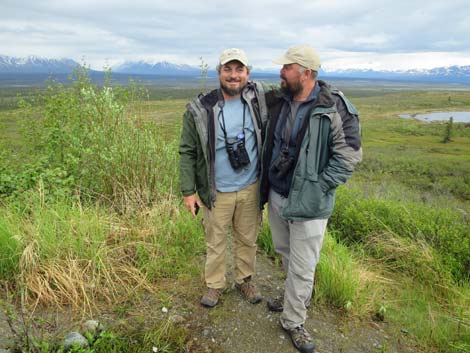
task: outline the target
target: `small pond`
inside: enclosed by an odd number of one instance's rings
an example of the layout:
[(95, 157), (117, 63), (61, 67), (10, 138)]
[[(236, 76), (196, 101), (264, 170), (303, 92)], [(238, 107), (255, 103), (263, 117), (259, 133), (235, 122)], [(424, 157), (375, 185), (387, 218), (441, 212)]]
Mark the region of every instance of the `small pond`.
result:
[(457, 122), (470, 123), (470, 112), (437, 112), (422, 114), (400, 114), (399, 117), (404, 118), (413, 118), (425, 121), (448, 121), (450, 117), (453, 117), (453, 122)]

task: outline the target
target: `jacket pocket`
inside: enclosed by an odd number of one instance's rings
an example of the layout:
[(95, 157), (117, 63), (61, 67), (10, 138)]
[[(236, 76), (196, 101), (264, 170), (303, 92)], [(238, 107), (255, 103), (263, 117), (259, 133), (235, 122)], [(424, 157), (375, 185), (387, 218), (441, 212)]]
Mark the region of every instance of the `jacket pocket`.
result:
[(308, 176), (300, 180), (299, 188), (291, 191), (287, 208), (285, 210), (284, 216), (288, 218), (308, 219), (328, 217), (330, 215), (333, 208), (334, 198), (334, 192), (324, 192), (321, 187), (319, 182), (310, 180)]

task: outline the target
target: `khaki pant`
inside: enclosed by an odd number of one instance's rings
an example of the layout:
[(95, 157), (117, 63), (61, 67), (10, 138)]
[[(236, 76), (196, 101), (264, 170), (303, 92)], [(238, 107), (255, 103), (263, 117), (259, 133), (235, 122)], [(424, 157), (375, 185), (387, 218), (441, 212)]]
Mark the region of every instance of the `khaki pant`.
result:
[(242, 283), (244, 278), (254, 275), (255, 269), (255, 263), (257, 247), (256, 242), (260, 220), (260, 212), (258, 206), (258, 183), (255, 183), (237, 192), (217, 192), (217, 199), (211, 211), (204, 207), (204, 225), (206, 238), (207, 250), (205, 269), (205, 280), (208, 288), (221, 289), (225, 287), (226, 281), (226, 257), (227, 241), (230, 225), (232, 229), (234, 244), (234, 278), (237, 283)]
[(269, 194), (268, 207), (268, 217), (273, 241), (276, 252), (282, 255), (282, 260), (283, 266), (287, 274), (285, 285), (283, 309), (280, 319), (282, 326), (287, 329), (292, 329), (304, 323), (307, 317), (307, 307), (311, 299), (314, 281), (315, 270), (318, 263), (328, 219), (319, 219), (301, 222), (293, 221), (286, 221), (279, 216), (288, 199), (271, 190)]

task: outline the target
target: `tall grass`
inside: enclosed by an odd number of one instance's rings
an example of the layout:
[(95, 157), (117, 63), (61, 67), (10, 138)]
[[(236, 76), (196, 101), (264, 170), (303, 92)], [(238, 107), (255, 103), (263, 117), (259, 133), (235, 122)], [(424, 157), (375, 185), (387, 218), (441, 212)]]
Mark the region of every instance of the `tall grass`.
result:
[(381, 284), (383, 293), (382, 298), (372, 298), (373, 290), (356, 296), (363, 299), (369, 298), (362, 304), (383, 305), (390, 317), (414, 333), (422, 344), (437, 347), (442, 351), (457, 352), (465, 352), (454, 347), (468, 347), (470, 328), (469, 255), (470, 229), (466, 218), (451, 209), (432, 207), (416, 202), (399, 201), (394, 199), (378, 198), (372, 195), (364, 196), (360, 189), (343, 187), (338, 190), (336, 208), (330, 220), (330, 226), (337, 238), (346, 243), (355, 254), (364, 254), (377, 260), (375, 271), (377, 275), (392, 279)]
[(85, 206), (78, 197), (45, 202), (40, 191), (30, 194), (30, 203), (27, 209), (20, 209), (16, 206), (0, 208), (0, 240), (3, 245), (0, 251), (0, 278), (16, 285), (23, 294), (24, 302), (34, 307), (39, 304), (59, 306), (69, 304), (79, 311), (92, 312), (98, 301), (117, 302), (131, 295), (140, 289), (154, 291), (154, 286), (161, 277), (176, 278), (186, 274), (199, 275), (198, 254), (202, 255), (204, 247), (202, 227), (195, 224), (187, 211), (180, 214), (176, 200), (171, 199), (154, 206), (130, 223), (99, 204)]
[(179, 208), (179, 201), (172, 199), (162, 199), (151, 208), (135, 217), (132, 222), (132, 229), (140, 229), (140, 240), (135, 249), (135, 257), (136, 265), (144, 271), (150, 280), (161, 278), (175, 278), (200, 276), (199, 259), (204, 254), (205, 246), (203, 229), (200, 219), (194, 219), (186, 209)]
[(113, 235), (112, 228), (116, 221), (102, 208), (97, 205), (85, 207), (79, 202), (65, 199), (45, 204), (40, 191), (36, 194), (30, 193), (31, 202), (26, 213), (13, 207), (5, 207), (1, 209), (0, 217), (6, 225), (9, 234), (14, 234), (18, 244), (15, 256), (19, 258), (17, 270), (11, 274), (22, 294), (24, 301), (34, 307), (39, 304), (58, 305), (70, 304), (75, 308), (89, 312), (95, 305), (95, 299), (115, 300), (118, 294), (130, 293), (135, 287), (146, 286), (145, 275), (130, 265), (122, 249), (111, 247), (107, 245)]
[(14, 278), (14, 274), (18, 272), (19, 252), (18, 250), (19, 246), (19, 242), (15, 234), (9, 228), (7, 220), (2, 218), (2, 210), (0, 207), (0, 249), (2, 249), (0, 253), (0, 279), (5, 280), (10, 280)]
[[(335, 211), (330, 220), (330, 225), (341, 234), (342, 239), (351, 244), (360, 243), (367, 244), (376, 249), (374, 238), (383, 239), (383, 243), (392, 241), (392, 237), (398, 242), (385, 247), (382, 252), (388, 251), (383, 260), (388, 258), (389, 262), (401, 260), (405, 262), (404, 267), (416, 273), (434, 273), (437, 278), (429, 278), (434, 282), (447, 281), (451, 276), (457, 281), (470, 279), (470, 224), (468, 219), (458, 214), (454, 210), (445, 208), (436, 208), (417, 203), (380, 199), (373, 197), (363, 198), (359, 189), (345, 187), (338, 190)], [(417, 264), (414, 259), (426, 261), (426, 253), (433, 257), (428, 263), (430, 271), (420, 271), (424, 268), (413, 269)], [(425, 247), (409, 247), (405, 244), (411, 241), (415, 244), (425, 244)], [(411, 250), (406, 256), (398, 254), (407, 248)], [(426, 244), (434, 249), (424, 251)]]
[(260, 249), (268, 256), (273, 259), (278, 263), (281, 263), (281, 256), (275, 252), (274, 245), (272, 240), (271, 233), (267, 219), (267, 211), (264, 211), (263, 217), (263, 221), (260, 228), (257, 240), (257, 243)]
[(322, 250), (315, 280), (315, 295), (314, 300), (318, 302), (325, 302), (340, 308), (344, 308), (351, 309), (353, 304), (357, 304), (356, 301), (360, 278), (360, 268), (354, 259), (350, 251), (342, 244), (338, 242), (327, 232), (324, 239)]
[(460, 289), (458, 294), (451, 303), (445, 306), (436, 301), (434, 296), (429, 291), (428, 287), (423, 285), (419, 282), (410, 282), (409, 279), (403, 279), (399, 290), (396, 288), (389, 290), (389, 294), (386, 300), (388, 318), (401, 324), (414, 334), (423, 346), (431, 346), (438, 347), (439, 351), (444, 352), (455, 353), (470, 352), (470, 314), (467, 307), (470, 305), (469, 288), (464, 289)]

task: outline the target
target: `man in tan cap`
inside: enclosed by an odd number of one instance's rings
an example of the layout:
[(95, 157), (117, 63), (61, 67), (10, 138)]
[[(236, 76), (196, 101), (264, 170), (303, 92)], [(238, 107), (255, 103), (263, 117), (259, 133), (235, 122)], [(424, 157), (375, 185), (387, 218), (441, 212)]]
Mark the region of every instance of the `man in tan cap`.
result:
[(267, 121), (267, 109), (265, 104), (263, 87), (249, 80), (250, 68), (247, 57), (243, 50), (231, 47), (221, 53), (217, 68), (221, 87), (195, 99), (187, 105), (187, 110), (183, 117), (183, 126), (179, 148), (180, 158), (180, 178), (184, 204), (195, 217), (200, 206), (203, 211), (204, 224), (207, 247), (205, 270), (205, 280), (207, 288), (201, 300), (201, 304), (207, 307), (213, 307), (219, 302), (219, 298), (226, 285), (226, 261), (225, 257), (229, 230), (231, 227), (234, 240), (234, 275), (235, 285), (249, 302), (254, 304), (260, 302), (262, 297), (252, 280), (255, 270), (256, 242), (260, 216), (258, 193), (258, 182), (260, 167), (259, 158), (262, 146), (261, 132)]
[(263, 151), (262, 172), (260, 189), (261, 205), (268, 202), (268, 217), (275, 249), (282, 257), (283, 266), (287, 274), (283, 295), (267, 302), (269, 310), (282, 312), (280, 319), (281, 325), (289, 334), (294, 345), (299, 351), (309, 353), (315, 351), (314, 341), (304, 326), (313, 291), (315, 269), (318, 262), (328, 219), (333, 209), (336, 187), (345, 182), (352, 174), (356, 166), (362, 159), (360, 129), (357, 111), (341, 92), (317, 78), (321, 59), (310, 45), (298, 45), (288, 49), (286, 53), (273, 62), (281, 65), (281, 92), (270, 94), (267, 100), (271, 117), (268, 123)]

